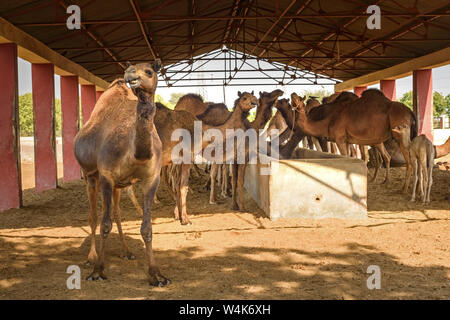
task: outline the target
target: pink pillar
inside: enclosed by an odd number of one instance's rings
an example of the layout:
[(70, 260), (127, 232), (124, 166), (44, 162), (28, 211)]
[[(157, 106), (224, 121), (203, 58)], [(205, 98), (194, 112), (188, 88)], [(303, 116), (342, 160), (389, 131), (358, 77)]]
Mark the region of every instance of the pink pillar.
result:
[(355, 87), (354, 89), (354, 93), (359, 97), (361, 97), (362, 93), (366, 90), (367, 90), (367, 86), (362, 86), (358, 87)]
[(0, 98), (0, 174), (1, 179), (0, 188), (0, 212), (12, 208), (19, 208), (22, 204), (22, 194), (20, 160), (20, 142), (18, 104), (18, 85), (17, 62), (17, 48), (16, 44), (10, 43), (0, 44), (0, 71), (1, 69), (0, 84), (1, 91)]
[(78, 76), (61, 76), (61, 98), (62, 120), (62, 130), (63, 152), (63, 170), (64, 182), (80, 179), (81, 175), (80, 168), (73, 153), (74, 145), (74, 139), (78, 131), (79, 123), (79, 101), (78, 80)]
[(82, 119), (84, 125), (88, 120), (94, 108), (96, 101), (96, 96), (95, 85), (81, 85), (81, 99), (82, 115)]
[(96, 100), (97, 102), (100, 97), (104, 92), (105, 91), (96, 91)]
[(54, 94), (54, 66), (51, 64), (32, 64), (32, 93), (33, 99), (34, 121), (35, 182), (35, 192), (41, 192), (47, 190), (57, 188), (56, 148), (55, 133), (55, 117)]
[(380, 83), (380, 88), (386, 97), (392, 101), (395, 101), (396, 99), (396, 80), (381, 80)]
[(417, 70), (413, 72), (413, 101), (414, 111), (417, 117), (418, 123), (418, 129), (419, 134), (425, 134), (427, 138), (433, 141), (433, 100), (432, 69), (425, 70)]

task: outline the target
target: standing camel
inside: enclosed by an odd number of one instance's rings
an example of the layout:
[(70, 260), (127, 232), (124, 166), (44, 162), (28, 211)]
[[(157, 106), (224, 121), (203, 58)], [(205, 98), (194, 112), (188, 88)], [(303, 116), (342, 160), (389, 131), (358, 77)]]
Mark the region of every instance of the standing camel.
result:
[[(143, 186), (143, 215), (140, 233), (144, 242), (149, 266), (148, 273), (151, 285), (158, 286), (164, 286), (171, 281), (162, 275), (155, 261), (152, 249), (152, 237), (151, 210), (152, 202), (160, 180), (162, 146), (154, 124), (154, 119), (156, 108), (154, 101), (157, 79), (156, 72), (160, 69), (161, 63), (158, 58), (154, 64), (143, 63), (128, 67), (125, 72), (125, 80), (131, 88), (135, 96), (131, 94), (122, 81), (115, 81), (110, 87), (100, 98), (90, 118), (77, 135), (74, 144), (74, 154), (86, 178), (90, 210), (89, 219), (93, 236), (97, 225), (96, 203), (98, 188), (101, 192), (103, 200), (103, 217), (100, 229), (101, 238), (98, 257), (95, 248), (95, 235), (92, 239), (89, 261), (95, 263), (93, 272), (86, 278), (90, 280), (106, 279), (104, 272), (104, 260), (106, 240), (112, 228), (111, 208), (114, 212), (120, 235), (121, 233), (119, 210), (120, 189), (131, 185), (139, 180)], [(128, 257), (130, 251), (126, 248)]]
[(431, 141), (424, 135), (419, 135), (413, 139), (410, 145), (409, 152), (414, 174), (413, 180), (413, 184), (411, 202), (415, 201), (417, 185), (419, 179), (419, 184), (420, 194), (423, 204), (430, 202), (430, 195), (432, 183), (432, 174), (435, 156), (435, 150)]
[[(271, 92), (259, 92), (259, 96), (258, 104), (254, 121), (250, 122), (245, 118), (243, 122), (243, 130), (249, 129), (251, 128), (257, 131), (257, 134), (259, 134), (258, 130), (263, 129), (266, 124), (272, 115), (272, 109), (279, 97), (285, 93), (281, 90), (278, 89)], [(210, 204), (216, 204), (215, 185), (216, 176), (219, 171), (219, 165), (213, 164), (211, 171)], [(226, 196), (228, 184), (228, 164), (222, 164), (222, 196)], [(207, 111), (201, 118), (204, 122), (211, 124), (211, 117)], [(214, 121), (215, 126), (224, 119), (230, 117), (224, 112), (221, 120), (218, 116)], [(209, 110), (217, 110), (219, 107), (213, 107)]]
[[(334, 107), (335, 111), (327, 114), (322, 118), (316, 119), (312, 119), (306, 115), (303, 101), (294, 93), (291, 95), (292, 103), (299, 111), (297, 114), (296, 122), (303, 131), (309, 134), (326, 137), (336, 142), (342, 155), (348, 155), (348, 143), (364, 145), (374, 145), (378, 148), (387, 164), (386, 181), (389, 182), (389, 163), (390, 159), (384, 147), (383, 142), (387, 140), (392, 136), (398, 143), (403, 154), (407, 162), (407, 168), (403, 190), (405, 194), (407, 191), (412, 168), (409, 159), (409, 146), (411, 139), (417, 135), (416, 120), (414, 114), (405, 106), (401, 103), (389, 101), (380, 90), (370, 89), (364, 92), (360, 98), (347, 104), (338, 104)], [(339, 98), (332, 103), (323, 106), (335, 105)]]

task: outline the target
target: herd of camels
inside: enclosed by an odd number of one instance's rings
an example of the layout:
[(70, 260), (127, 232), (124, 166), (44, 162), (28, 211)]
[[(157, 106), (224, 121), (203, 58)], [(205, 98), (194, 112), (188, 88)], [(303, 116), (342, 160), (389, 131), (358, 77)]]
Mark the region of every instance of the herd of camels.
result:
[[(335, 145), (342, 155), (353, 155), (353, 145), (359, 145), (362, 151), (371, 146), (380, 153), (386, 167), (386, 183), (389, 179), (390, 156), (383, 143), (392, 138), (396, 141), (404, 157), (407, 167), (403, 191), (407, 192), (410, 177), (414, 168), (413, 200), (418, 179), (423, 200), (429, 201), (433, 160), (450, 152), (450, 138), (443, 146), (433, 146), (425, 136), (417, 136), (417, 122), (413, 113), (401, 103), (389, 101), (380, 90), (369, 89), (359, 97), (349, 92), (335, 94), (321, 102), (313, 99), (305, 104), (305, 99), (293, 93), (290, 99), (279, 99), (284, 93), (280, 90), (259, 93), (259, 99), (249, 92), (239, 93), (231, 112), (224, 104), (205, 103), (198, 95), (189, 94), (181, 98), (173, 111), (154, 100), (157, 86), (157, 73), (161, 66), (160, 61), (128, 65), (123, 78), (114, 81), (97, 102), (90, 118), (79, 132), (75, 140), (74, 152), (84, 176), (90, 206), (89, 221), (92, 236), (88, 262), (94, 265), (93, 272), (88, 276), (88, 280), (106, 279), (104, 272), (104, 261), (106, 240), (112, 228), (112, 215), (117, 225), (125, 259), (135, 258), (128, 248), (122, 232), (119, 204), (121, 188), (125, 188), (142, 216), (142, 222), (140, 232), (145, 245), (150, 285), (163, 286), (171, 281), (162, 275), (155, 261), (152, 249), (151, 209), (161, 177), (169, 185), (176, 204), (174, 211), (175, 218), (186, 224), (190, 223), (186, 208), (186, 201), (191, 163), (176, 164), (171, 151), (178, 142), (171, 139), (172, 132), (180, 127), (186, 130), (194, 137), (194, 121), (202, 120), (202, 130), (218, 129), (227, 140), (227, 129), (252, 129), (275, 128), (280, 129), (280, 157), (288, 160), (302, 140), (322, 151), (335, 151)], [(231, 166), (231, 193), (233, 209), (245, 210), (243, 196), (245, 164), (224, 165), (212, 162), (210, 172), (210, 203), (216, 202), (215, 185), (218, 176), (222, 190), (222, 195), (227, 196), (229, 170)], [(102, 194), (103, 216), (100, 226), (100, 244), (97, 252), (95, 236), (98, 222), (96, 206), (98, 192)], [(132, 188), (137, 181), (142, 185), (143, 207), (139, 205)], [(210, 142), (202, 141), (201, 146), (196, 146), (193, 138), (191, 145), (192, 155), (197, 148), (206, 149)], [(248, 121), (249, 111), (256, 107), (256, 116), (253, 122)], [(424, 169), (424, 174), (417, 175), (417, 165)], [(277, 111), (274, 117), (272, 111), (274, 107)], [(422, 187), (422, 179), (425, 186), (425, 194)], [(367, 160), (367, 152), (362, 152)], [(248, 147), (245, 156), (248, 160)]]

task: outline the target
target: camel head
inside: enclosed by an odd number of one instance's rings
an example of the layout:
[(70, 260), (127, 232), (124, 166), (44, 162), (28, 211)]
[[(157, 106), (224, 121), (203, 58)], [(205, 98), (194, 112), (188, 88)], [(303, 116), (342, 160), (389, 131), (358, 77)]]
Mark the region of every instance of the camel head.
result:
[(304, 101), (306, 98), (306, 96), (302, 97), (299, 97), (296, 93), (292, 93), (291, 95), (292, 107), (294, 110), (299, 112), (300, 113), (306, 113)]
[(284, 93), (282, 90), (278, 89), (268, 93), (270, 92), (259, 92), (260, 100), (265, 100), (269, 103), (272, 102), (272, 103), (276, 101), (279, 97), (281, 97)]
[(242, 92), (238, 91), (238, 95), (239, 97), (237, 101), (244, 112), (250, 110), (259, 104), (258, 100), (253, 94), (253, 90), (252, 93), (245, 92), (241, 93)]
[(128, 62), (128, 65), (124, 75), (124, 79), (128, 86), (132, 89), (135, 94), (140, 90), (144, 91), (144, 92), (153, 94), (156, 89), (158, 80), (157, 73), (161, 67), (161, 59), (156, 59), (153, 64), (149, 63), (141, 63), (134, 65)]

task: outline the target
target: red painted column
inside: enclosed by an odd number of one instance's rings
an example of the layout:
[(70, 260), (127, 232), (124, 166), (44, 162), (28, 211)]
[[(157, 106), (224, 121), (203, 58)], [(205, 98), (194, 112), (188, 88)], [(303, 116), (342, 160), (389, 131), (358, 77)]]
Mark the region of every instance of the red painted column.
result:
[(95, 85), (81, 85), (81, 98), (82, 116), (82, 120), (83, 124), (87, 122), (94, 108), (96, 101), (96, 96)]
[(97, 102), (100, 97), (104, 92), (105, 91), (96, 91), (96, 100)]
[(417, 117), (418, 122), (419, 134), (424, 134), (433, 142), (433, 100), (432, 69), (428, 69), (426, 70), (417, 70), (413, 72), (413, 101), (414, 111)]
[(367, 86), (362, 86), (358, 87), (355, 87), (354, 89), (354, 93), (359, 97), (361, 97), (362, 93), (366, 90), (367, 90)]
[(396, 101), (396, 80), (381, 80), (380, 83), (380, 88), (386, 97), (392, 101)]
[(62, 130), (63, 152), (63, 178), (64, 182), (80, 179), (81, 177), (81, 171), (73, 152), (74, 146), (74, 139), (78, 131), (79, 125), (79, 101), (78, 78), (77, 76), (61, 76), (61, 98), (62, 120)]
[(54, 94), (54, 66), (51, 64), (32, 64), (32, 90), (34, 118), (34, 142), (35, 164), (35, 192), (41, 192), (47, 190), (57, 188), (56, 146), (55, 135), (55, 117)]
[(1, 69), (0, 84), (1, 91), (0, 98), (0, 174), (1, 179), (0, 188), (0, 212), (12, 208), (19, 208), (22, 204), (22, 194), (20, 160), (19, 118), (18, 109), (18, 85), (17, 62), (17, 48), (16, 44), (10, 43), (0, 44), (0, 71)]

